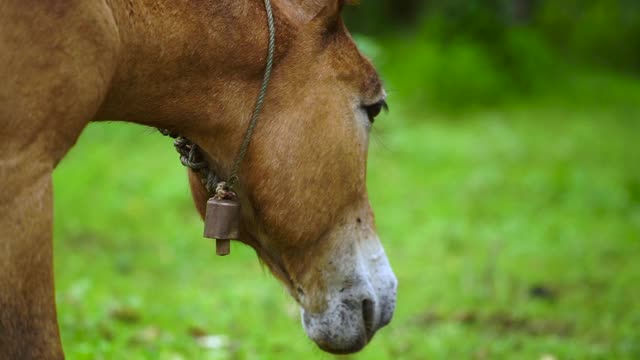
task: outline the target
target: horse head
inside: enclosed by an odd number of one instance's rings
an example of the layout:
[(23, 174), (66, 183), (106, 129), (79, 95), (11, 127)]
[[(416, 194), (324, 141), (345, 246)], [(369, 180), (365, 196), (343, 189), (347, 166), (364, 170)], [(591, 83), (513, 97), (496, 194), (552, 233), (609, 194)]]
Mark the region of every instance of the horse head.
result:
[[(273, 3), (277, 32), (276, 62), (262, 112), (245, 160), (240, 169), (237, 191), (242, 210), (240, 240), (254, 248), (262, 261), (283, 284), (301, 307), (303, 326), (309, 337), (325, 350), (336, 353), (354, 352), (364, 347), (378, 329), (390, 322), (395, 306), (397, 282), (376, 232), (373, 213), (368, 198), (365, 180), (369, 135), (376, 116), (385, 105), (385, 93), (379, 77), (371, 63), (359, 52), (339, 15), (344, 1), (331, 0), (317, 1), (283, 0)], [(247, 26), (245, 35), (234, 39), (233, 50), (237, 57), (228, 62), (228, 71), (220, 71), (225, 85), (217, 93), (209, 112), (215, 115), (216, 123), (188, 134), (205, 152), (211, 167), (223, 177), (227, 176), (258, 93), (260, 77), (265, 62), (267, 30), (260, 7), (241, 10), (255, 13), (257, 21)], [(207, 195), (197, 174), (190, 172), (191, 186), (196, 206), (203, 216)], [(240, 78), (233, 67), (246, 69)]]

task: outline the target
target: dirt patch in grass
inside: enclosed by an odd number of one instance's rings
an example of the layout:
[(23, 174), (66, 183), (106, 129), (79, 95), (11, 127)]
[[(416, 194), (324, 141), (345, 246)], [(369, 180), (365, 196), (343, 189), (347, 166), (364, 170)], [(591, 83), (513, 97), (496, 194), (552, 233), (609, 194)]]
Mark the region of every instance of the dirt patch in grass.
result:
[(421, 314), (413, 323), (421, 328), (430, 328), (439, 326), (445, 323), (455, 323), (467, 326), (477, 327), (501, 333), (512, 333), (517, 332), (535, 336), (553, 336), (568, 337), (572, 335), (574, 328), (573, 324), (557, 320), (538, 318), (533, 318), (517, 315), (502, 311), (498, 311), (485, 313), (475, 310), (465, 310), (450, 314), (444, 314), (432, 311)]

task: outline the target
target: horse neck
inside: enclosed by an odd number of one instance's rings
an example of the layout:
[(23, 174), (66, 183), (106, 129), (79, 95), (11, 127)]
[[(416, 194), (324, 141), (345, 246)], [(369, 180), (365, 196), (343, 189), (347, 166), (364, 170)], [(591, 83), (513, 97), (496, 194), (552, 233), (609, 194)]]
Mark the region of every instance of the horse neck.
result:
[(182, 133), (196, 133), (210, 127), (211, 113), (221, 110), (211, 108), (211, 103), (224, 100), (225, 95), (238, 97), (238, 94), (226, 94), (231, 89), (239, 89), (247, 83), (258, 82), (263, 68), (266, 42), (266, 30), (264, 24), (264, 10), (260, 1), (247, 1), (227, 0), (206, 2), (163, 0), (112, 0), (110, 4), (120, 37), (120, 48), (117, 67), (104, 103), (97, 115), (97, 119), (119, 119), (151, 126), (174, 129)]

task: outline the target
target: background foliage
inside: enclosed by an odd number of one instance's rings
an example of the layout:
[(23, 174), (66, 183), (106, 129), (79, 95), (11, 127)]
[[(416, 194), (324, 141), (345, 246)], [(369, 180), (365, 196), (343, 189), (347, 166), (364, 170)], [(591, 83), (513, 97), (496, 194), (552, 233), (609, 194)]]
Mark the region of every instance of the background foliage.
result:
[[(363, 51), (373, 58), (386, 82), (392, 112), (377, 120), (371, 139), (368, 185), (380, 233), (400, 283), (397, 315), (362, 353), (345, 358), (364, 359), (640, 359), (640, 165), (640, 85), (637, 78), (640, 58), (640, 5), (637, 1), (449, 0), (417, 1), (368, 0), (346, 10), (347, 21)], [(55, 238), (57, 297), (63, 342), (69, 359), (330, 359), (304, 336), (296, 307), (273, 277), (261, 268), (252, 250), (236, 244), (231, 257), (216, 258), (212, 242), (201, 238), (202, 224), (191, 204), (185, 174), (168, 139), (148, 129), (117, 123), (91, 124), (55, 173)]]
[[(347, 8), (349, 26), (357, 33), (365, 33), (392, 45), (390, 58), (382, 59), (390, 81), (405, 98), (409, 96), (421, 103), (427, 102), (432, 106), (455, 108), (479, 105), (497, 105), (517, 98), (547, 95), (550, 89), (565, 91), (564, 87), (574, 85), (575, 67), (610, 71), (625, 72), (635, 77), (640, 69), (640, 2), (632, 0), (578, 0), (560, 1), (530, 0), (459, 0), (401, 1), (367, 0), (366, 6)], [(415, 79), (407, 83), (403, 79)]]

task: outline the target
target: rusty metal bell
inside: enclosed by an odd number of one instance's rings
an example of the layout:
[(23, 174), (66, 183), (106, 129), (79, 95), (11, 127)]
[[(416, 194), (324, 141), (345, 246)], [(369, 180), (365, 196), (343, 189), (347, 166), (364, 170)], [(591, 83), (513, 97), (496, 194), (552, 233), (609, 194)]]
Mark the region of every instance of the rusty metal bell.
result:
[(216, 253), (222, 256), (230, 254), (230, 240), (239, 238), (240, 203), (234, 199), (218, 199), (214, 197), (207, 201), (205, 220), (204, 237), (216, 239)]

